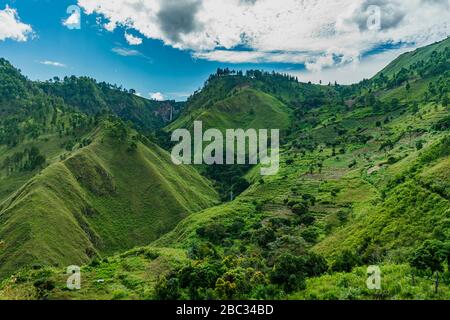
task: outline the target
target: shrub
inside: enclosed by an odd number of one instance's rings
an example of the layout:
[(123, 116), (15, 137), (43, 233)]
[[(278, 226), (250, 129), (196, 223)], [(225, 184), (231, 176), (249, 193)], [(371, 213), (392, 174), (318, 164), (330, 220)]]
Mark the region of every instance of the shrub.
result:
[(187, 251), (188, 257), (192, 259), (196, 259), (199, 260), (204, 259), (208, 257), (217, 257), (217, 253), (216, 250), (212, 244), (208, 242), (200, 242), (202, 243), (195, 242)]
[(423, 147), (423, 142), (421, 141), (417, 141), (416, 144), (416, 148), (418, 151), (422, 149)]
[(317, 228), (312, 227), (306, 229), (301, 232), (301, 235), (304, 240), (310, 243), (315, 243), (318, 239), (320, 235), (320, 230)]
[(297, 215), (300, 216), (304, 215), (304, 214), (308, 213), (308, 207), (303, 203), (296, 203), (292, 208), (292, 212)]
[(160, 278), (155, 287), (155, 299), (158, 300), (176, 300), (180, 298), (181, 297), (179, 280), (176, 278), (171, 278), (167, 280), (166, 278)]
[(227, 235), (227, 232), (225, 228), (222, 224), (216, 223), (211, 223), (207, 225), (202, 227), (201, 227), (196, 231), (197, 235), (201, 237), (206, 239), (215, 244), (220, 244)]
[(266, 248), (269, 243), (274, 241), (276, 240), (276, 236), (274, 230), (271, 228), (264, 226), (254, 232), (253, 238), (260, 247)]
[(315, 222), (315, 218), (313, 214), (309, 213), (307, 213), (300, 217), (300, 223), (305, 225), (307, 226), (311, 225)]
[(305, 263), (304, 258), (296, 256), (289, 254), (285, 254), (277, 258), (275, 262), (273, 270), (270, 274), (270, 278), (273, 283), (283, 286), (284, 290), (288, 293), (292, 292), (296, 290), (303, 290), (306, 286), (305, 276), (306, 278), (305, 269)]
[(331, 270), (334, 272), (351, 272), (354, 267), (359, 265), (361, 264), (361, 260), (359, 256), (355, 254), (348, 250), (344, 250), (341, 254), (337, 256), (336, 260), (332, 263)]
[(323, 256), (322, 256), (312, 252), (305, 256), (305, 271), (308, 277), (317, 277), (327, 272), (328, 268), (328, 264), (326, 260)]

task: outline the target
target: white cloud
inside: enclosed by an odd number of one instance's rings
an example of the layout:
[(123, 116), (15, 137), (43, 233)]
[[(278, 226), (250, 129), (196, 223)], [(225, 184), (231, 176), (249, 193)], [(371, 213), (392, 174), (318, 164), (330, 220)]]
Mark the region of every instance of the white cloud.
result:
[(356, 83), (363, 79), (368, 79), (372, 77), (385, 67), (397, 57), (408, 50), (404, 48), (402, 49), (394, 50), (371, 56), (369, 58), (332, 68), (327, 68), (320, 70), (313, 71), (307, 70), (295, 71), (297, 70), (278, 70), (281, 72), (290, 74), (298, 77), (300, 81), (305, 82), (311, 81), (313, 83), (319, 83), (321, 80), (323, 84), (333, 83), (332, 84), (336, 82), (340, 84), (349, 84)]
[(129, 45), (138, 45), (142, 44), (143, 40), (142, 38), (134, 36), (126, 32), (125, 33), (125, 38)]
[(164, 101), (165, 99), (164, 95), (160, 92), (154, 92), (156, 93), (151, 93), (149, 94), (151, 99), (158, 101)]
[(132, 56), (140, 56), (142, 55), (140, 51), (136, 50), (123, 48), (117, 47), (116, 47), (112, 49), (113, 52), (121, 56), (127, 56), (125, 57)]
[(0, 42), (6, 39), (10, 39), (23, 42), (27, 40), (29, 35), (32, 34), (32, 27), (29, 25), (21, 22), (16, 9), (13, 9), (8, 6), (3, 10), (0, 10)]
[(67, 66), (64, 64), (59, 62), (46, 60), (44, 61), (40, 61), (40, 65), (41, 64), (49, 66), (57, 67), (61, 68), (65, 68)]
[(307, 61), (307, 57), (304, 53), (288, 52), (274, 52), (252, 51), (244, 51), (222, 50), (212, 50), (214, 51), (202, 52), (196, 52), (192, 55), (196, 58), (212, 61), (224, 62), (231, 63), (262, 63), (285, 62), (287, 61), (295, 63), (304, 63)]
[(153, 59), (150, 57), (144, 54), (140, 51), (133, 49), (122, 47), (116, 47), (112, 48), (112, 52), (113, 52), (120, 56), (125, 57), (137, 57), (146, 60), (147, 63), (153, 63)]
[[(447, 37), (450, 33), (450, 0), (304, 0), (230, 0), (226, 1), (208, 0), (115, 0), (78, 0), (79, 5), (89, 14), (100, 13), (106, 20), (105, 28), (111, 31), (119, 26), (137, 31), (146, 38), (162, 40), (166, 44), (180, 49), (192, 51), (195, 58), (235, 63), (252, 62), (272, 62), (305, 63), (309, 70), (318, 71), (328, 67), (342, 66), (359, 60), (360, 56), (386, 43), (410, 43), (412, 47), (424, 45)], [(381, 14), (381, 22), (379, 31), (372, 31), (366, 24), (371, 19), (370, 4), (379, 6)], [(240, 51), (232, 50), (239, 46), (247, 47), (249, 51)]]

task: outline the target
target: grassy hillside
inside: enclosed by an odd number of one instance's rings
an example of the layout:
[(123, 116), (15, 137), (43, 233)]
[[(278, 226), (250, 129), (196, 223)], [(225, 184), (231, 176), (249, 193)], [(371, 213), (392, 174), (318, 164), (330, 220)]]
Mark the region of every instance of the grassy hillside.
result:
[[(162, 232), (155, 232), (155, 226), (145, 226), (154, 237), (144, 239), (147, 246), (93, 261), (82, 268), (86, 283), (79, 292), (64, 289), (66, 276), (61, 268), (36, 267), (4, 280), (0, 288), (0, 295), (6, 298), (80, 299), (84, 297), (103, 299), (423, 299), (448, 298), (450, 288), (449, 175), (449, 77), (447, 61), (450, 52), (448, 40), (402, 57), (373, 79), (351, 86), (302, 84), (292, 77), (255, 71), (245, 74), (221, 69), (207, 81), (205, 88), (190, 98), (182, 115), (166, 129), (190, 128), (194, 120), (201, 119), (209, 126), (221, 128), (277, 125), (284, 129), (280, 172), (274, 176), (261, 177), (257, 166), (234, 170), (224, 166), (206, 173), (218, 177), (225, 191), (233, 189), (240, 178), (248, 182), (234, 200), (208, 207), (214, 199), (195, 198), (205, 206), (189, 207), (182, 196), (197, 197), (202, 191), (189, 192), (190, 182), (179, 194), (160, 181), (157, 185), (165, 191), (157, 194), (192, 214), (176, 214), (177, 221)], [(136, 173), (128, 164), (145, 155), (147, 146), (141, 143), (129, 154), (130, 141), (111, 147), (105, 137), (59, 164), (71, 172), (87, 172), (78, 178), (72, 190), (79, 190), (96, 211), (86, 216), (88, 234), (120, 250), (120, 244), (135, 236), (129, 229), (126, 239), (117, 231), (139, 219), (131, 209), (132, 219), (128, 220), (120, 213), (127, 208), (133, 208), (133, 195), (146, 190), (139, 181), (142, 172)], [(381, 266), (383, 274), (381, 291), (369, 291), (365, 284), (367, 265)], [(115, 198), (114, 193), (130, 176), (139, 182), (134, 190), (122, 190), (124, 198)], [(106, 212), (122, 225), (105, 222)], [(171, 183), (183, 188), (176, 171)], [(433, 289), (436, 276), (441, 281), (437, 293)], [(439, 262), (429, 267), (430, 255)], [(102, 245), (91, 247), (102, 253)], [(77, 192), (69, 199), (79, 199)], [(17, 227), (9, 231), (12, 238)], [(88, 246), (94, 242), (89, 239), (84, 244)]]
[(323, 105), (331, 105), (340, 99), (337, 90), (331, 86), (319, 86), (299, 82), (297, 78), (287, 75), (250, 70), (245, 73), (218, 69), (217, 73), (213, 75), (206, 81), (203, 89), (194, 93), (188, 100), (179, 118), (165, 129), (171, 131), (177, 128), (189, 128), (195, 119), (205, 121), (210, 127), (221, 128), (226, 125), (232, 128), (255, 126), (257, 128), (272, 128), (287, 129), (291, 123), (292, 113), (301, 114), (302, 110), (306, 110)]
[(431, 60), (434, 52), (443, 52), (449, 47), (450, 43), (450, 38), (447, 39), (429, 46), (417, 49), (417, 50), (403, 54), (397, 58), (386, 67), (382, 72), (385, 76), (392, 76), (399, 72), (404, 68), (410, 68), (414, 64), (419, 63), (422, 61), (427, 61)]
[(222, 131), (231, 128), (241, 128), (245, 129), (252, 128), (256, 129), (271, 128), (286, 129), (289, 125), (289, 110), (285, 105), (275, 98), (267, 94), (249, 88), (245, 88), (237, 91), (230, 97), (217, 102), (212, 105), (202, 109), (195, 110), (194, 114), (190, 113), (181, 117), (168, 126), (167, 130), (171, 131), (176, 128), (182, 128), (193, 129), (193, 121), (202, 121), (205, 128), (216, 128)]
[(60, 270), (47, 267), (43, 268), (36, 267), (32, 272), (23, 272), (3, 281), (3, 285), (0, 291), (0, 300), (6, 299), (23, 300), (54, 299), (65, 300), (69, 299), (90, 300), (102, 300), (111, 299), (115, 300), (132, 299), (151, 299), (154, 295), (154, 288), (160, 276), (166, 274), (170, 269), (182, 266), (189, 262), (183, 250), (163, 248), (137, 248), (118, 255), (96, 260), (82, 268), (82, 289), (76, 292), (68, 291), (66, 287), (67, 275)]
[(351, 273), (336, 273), (331, 275), (327, 275), (307, 280), (306, 290), (291, 295), (288, 299), (297, 300), (384, 300), (388, 299), (395, 300), (446, 300), (450, 299), (450, 290), (449, 286), (442, 286), (438, 293), (434, 293), (433, 282), (428, 279), (420, 277), (413, 277), (414, 270), (408, 265), (398, 265), (388, 264), (380, 266), (383, 279), (381, 290), (370, 290), (366, 288), (367, 274), (367, 268), (362, 267), (356, 268)]
[(0, 271), (2, 275), (8, 274), (23, 266), (36, 263), (46, 265), (61, 265), (86, 262), (98, 254), (108, 254), (151, 242), (175, 226), (177, 222), (191, 213), (214, 204), (217, 194), (192, 168), (173, 165), (168, 154), (152, 143), (144, 139), (144, 143), (132, 137), (116, 137), (117, 124), (106, 122), (103, 129), (95, 133), (92, 143), (76, 152), (65, 160), (51, 165), (41, 172), (1, 205), (0, 210), (0, 236), (3, 246), (0, 256), (1, 264)]

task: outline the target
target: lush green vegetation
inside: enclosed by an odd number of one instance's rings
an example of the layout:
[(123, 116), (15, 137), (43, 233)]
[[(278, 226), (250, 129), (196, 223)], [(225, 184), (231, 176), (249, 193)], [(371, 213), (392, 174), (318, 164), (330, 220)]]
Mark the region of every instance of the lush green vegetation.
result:
[(170, 121), (171, 109), (174, 115), (178, 114), (184, 104), (173, 101), (166, 101), (162, 102), (145, 99), (136, 95), (136, 91), (132, 89), (128, 90), (118, 86), (105, 83), (106, 82), (97, 83), (93, 78), (82, 77), (78, 78), (73, 76), (60, 79), (56, 77), (46, 82), (38, 83), (38, 87), (51, 96), (55, 96), (63, 99), (65, 103), (74, 107), (78, 110), (88, 114), (95, 114), (108, 112), (112, 112), (124, 120), (129, 121), (135, 126), (140, 129), (146, 131), (163, 126), (166, 121)]
[[(0, 131), (6, 139), (1, 143), (0, 210), (0, 269), (5, 276), (0, 288), (0, 297), (20, 299), (420, 299), (450, 299), (450, 205), (449, 200), (450, 144), (448, 99), (450, 94), (449, 67), (450, 39), (403, 55), (372, 79), (350, 86), (332, 84), (320, 86), (301, 82), (290, 76), (254, 71), (245, 73), (220, 69), (189, 99), (179, 117), (163, 130), (150, 135), (140, 125), (130, 126), (117, 118), (117, 111), (97, 115), (77, 106), (93, 99), (103, 108), (110, 109), (112, 95), (89, 79), (66, 79), (38, 85), (28, 82), (10, 69), (5, 86), (12, 85), (29, 92), (46, 87), (39, 95), (46, 98), (39, 117), (32, 106), (26, 115), (9, 114)], [(206, 128), (282, 128), (281, 168), (278, 175), (261, 177), (257, 166), (174, 167), (170, 162), (169, 156), (151, 140), (170, 148), (170, 131), (177, 128), (191, 128), (194, 120), (202, 120)], [(75, 263), (86, 263), (82, 269), (83, 285), (80, 291), (65, 290), (65, 267)], [(366, 286), (368, 265), (379, 265), (382, 272), (382, 290), (369, 290)], [(81, 80), (93, 95), (85, 96), (75, 88)], [(130, 93), (119, 90), (114, 101), (130, 98)], [(35, 124), (38, 131), (24, 131), (28, 124)], [(52, 100), (62, 105), (46, 108)], [(15, 100), (9, 95), (4, 101)]]
[(93, 135), (91, 144), (75, 152), (64, 160), (52, 164), (33, 178), (0, 206), (1, 220), (0, 236), (4, 247), (0, 255), (2, 262), (0, 270), (2, 274), (10, 273), (23, 265), (38, 263), (42, 264), (79, 263), (85, 262), (101, 253), (109, 253), (149, 243), (172, 228), (188, 214), (213, 205), (216, 200), (216, 192), (191, 167), (177, 167), (171, 163), (169, 155), (152, 143), (129, 132), (119, 119), (114, 122), (104, 121), (101, 125), (101, 129)]

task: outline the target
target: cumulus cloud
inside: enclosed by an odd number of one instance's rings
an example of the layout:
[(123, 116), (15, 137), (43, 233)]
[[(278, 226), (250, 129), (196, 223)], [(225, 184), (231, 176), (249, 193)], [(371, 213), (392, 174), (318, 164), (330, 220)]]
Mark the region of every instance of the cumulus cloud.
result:
[(126, 32), (125, 31), (125, 35), (124, 35), (126, 40), (129, 45), (138, 45), (142, 44), (143, 40), (142, 38), (134, 36), (133, 35)]
[(320, 70), (316, 69), (315, 72), (309, 72), (309, 70), (278, 70), (281, 72), (290, 74), (299, 78), (300, 81), (306, 82), (310, 81), (314, 83), (322, 82), (324, 84), (332, 83), (333, 84), (336, 82), (340, 84), (350, 84), (358, 82), (365, 78), (368, 79), (372, 77), (385, 67), (397, 57), (408, 50), (407, 48), (403, 48), (380, 53), (359, 61), (357, 60), (351, 63), (345, 64), (331, 68), (325, 68)]
[(199, 10), (201, 3), (199, 0), (186, 0), (182, 1), (176, 0), (167, 0), (163, 2), (157, 15), (157, 19), (160, 28), (163, 34), (174, 43), (182, 41), (181, 37), (192, 33), (201, 28), (200, 24), (197, 20), (196, 16)]
[(63, 68), (67, 67), (66, 66), (65, 64), (59, 62), (47, 60), (43, 61), (40, 61), (39, 63), (44, 65), (56, 67)]
[[(157, 39), (172, 47), (191, 51), (195, 58), (234, 63), (251, 62), (280, 62), (305, 64), (309, 70), (315, 71), (334, 66), (342, 66), (359, 60), (360, 56), (385, 44), (408, 44), (412, 47), (424, 45), (447, 37), (450, 33), (450, 0), (302, 0), (231, 0), (225, 1), (207, 0), (78, 0), (79, 5), (89, 14), (100, 14), (107, 22), (104, 27), (111, 31), (118, 27), (136, 30), (146, 38)], [(379, 29), (370, 28), (369, 22), (376, 21), (374, 6), (379, 10)], [(237, 50), (245, 47), (247, 51)]]
[(29, 35), (32, 34), (32, 27), (29, 25), (21, 22), (16, 9), (13, 9), (8, 6), (4, 10), (0, 10), (0, 41), (7, 39), (11, 39), (16, 41), (20, 41), (22, 42), (27, 40)]
[(165, 99), (164, 95), (160, 92), (156, 92), (154, 93), (150, 93), (149, 95), (151, 99), (158, 101), (164, 101)]

